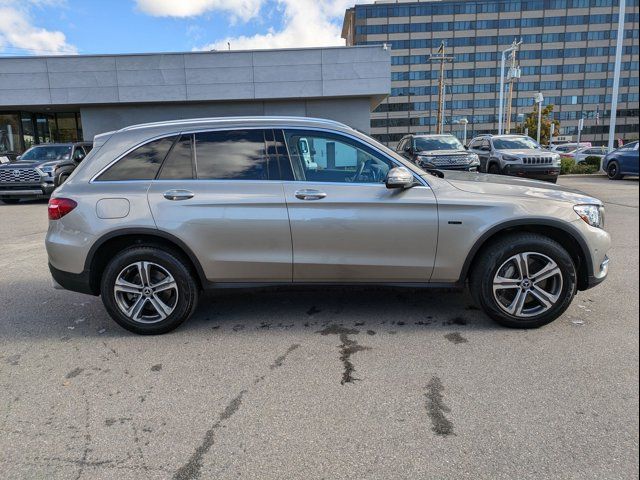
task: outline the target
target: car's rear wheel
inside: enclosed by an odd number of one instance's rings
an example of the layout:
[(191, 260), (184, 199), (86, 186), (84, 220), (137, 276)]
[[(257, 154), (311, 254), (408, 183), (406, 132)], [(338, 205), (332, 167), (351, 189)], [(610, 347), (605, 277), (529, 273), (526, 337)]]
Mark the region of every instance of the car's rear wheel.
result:
[(571, 303), (577, 288), (577, 277), (575, 265), (570, 255), (559, 243), (545, 236), (527, 233), (508, 235), (485, 248), (475, 265), (470, 278), (470, 288), (476, 302), (490, 317), (503, 326), (518, 328), (536, 328), (551, 322), (564, 313)]
[(5, 198), (1, 200), (6, 204), (12, 205), (20, 202), (20, 199), (12, 198)]
[(623, 176), (620, 172), (620, 168), (618, 162), (616, 161), (611, 161), (608, 166), (607, 169), (608, 178), (612, 180), (619, 180), (623, 178)]
[(156, 247), (134, 247), (117, 254), (107, 266), (103, 274), (101, 286), (101, 294), (104, 305), (111, 317), (124, 328), (137, 334), (160, 334), (168, 332), (176, 328), (191, 316), (197, 304), (198, 294), (198, 286), (188, 266), (180, 256)]

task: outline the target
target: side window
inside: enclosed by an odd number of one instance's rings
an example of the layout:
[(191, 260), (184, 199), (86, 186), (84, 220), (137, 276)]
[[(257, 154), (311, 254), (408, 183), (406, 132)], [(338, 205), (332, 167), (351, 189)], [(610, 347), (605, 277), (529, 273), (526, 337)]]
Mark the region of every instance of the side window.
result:
[(176, 138), (176, 136), (163, 138), (149, 142), (137, 148), (129, 153), (118, 161), (102, 174), (98, 177), (97, 181), (116, 181), (139, 180), (151, 180), (155, 178), (164, 159)]
[(182, 135), (178, 141), (173, 145), (162, 166), (158, 179), (186, 180), (194, 178), (192, 162), (192, 135)]
[(234, 130), (232, 131), (214, 131), (195, 134), (196, 161), (197, 179), (220, 180), (279, 180), (277, 165), (277, 159), (266, 154), (265, 130)]
[(74, 151), (73, 156), (73, 160), (77, 161), (78, 162), (84, 159), (85, 155), (86, 156), (84, 151), (81, 146), (77, 146)]
[(490, 140), (483, 140), (480, 145), (480, 150), (488, 152), (492, 151), (491, 150), (491, 145), (489, 141)]
[(342, 136), (322, 132), (295, 130), (287, 130), (285, 134), (288, 149), (296, 180), (314, 182), (355, 183), (384, 183), (388, 171), (395, 166), (390, 160), (376, 154), (357, 142)]

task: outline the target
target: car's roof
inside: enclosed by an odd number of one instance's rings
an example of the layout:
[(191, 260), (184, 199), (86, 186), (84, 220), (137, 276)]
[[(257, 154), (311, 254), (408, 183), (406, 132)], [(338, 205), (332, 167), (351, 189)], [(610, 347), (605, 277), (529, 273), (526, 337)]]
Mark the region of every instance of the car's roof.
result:
[(285, 116), (247, 116), (245, 117), (219, 117), (203, 118), (183, 119), (149, 123), (133, 125), (124, 128), (118, 131), (121, 132), (145, 129), (174, 129), (177, 127), (181, 129), (234, 126), (250, 124), (253, 125), (282, 125), (312, 127), (322, 127), (330, 126), (351, 129), (352, 128), (342, 123), (332, 120), (307, 117)]
[(412, 136), (417, 137), (426, 137), (430, 138), (445, 137), (452, 137), (455, 135), (451, 134), (415, 134)]

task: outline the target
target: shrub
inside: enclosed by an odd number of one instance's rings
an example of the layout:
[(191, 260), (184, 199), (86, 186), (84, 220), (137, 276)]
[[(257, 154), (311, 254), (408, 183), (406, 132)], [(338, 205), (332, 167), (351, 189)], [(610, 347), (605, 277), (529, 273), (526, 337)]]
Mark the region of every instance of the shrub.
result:
[(561, 158), (561, 170), (560, 174), (562, 175), (571, 173), (572, 169), (576, 166), (575, 161), (571, 158)]
[(601, 158), (596, 156), (589, 156), (584, 160), (583, 164), (585, 165), (589, 165), (597, 167), (599, 169), (601, 161)]

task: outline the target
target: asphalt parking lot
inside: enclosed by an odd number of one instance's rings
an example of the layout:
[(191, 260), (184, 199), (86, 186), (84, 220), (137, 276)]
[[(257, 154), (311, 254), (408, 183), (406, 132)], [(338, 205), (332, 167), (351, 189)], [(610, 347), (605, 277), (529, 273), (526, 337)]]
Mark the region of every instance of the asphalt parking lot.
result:
[(171, 334), (155, 337), (138, 337), (118, 327), (106, 315), (99, 298), (51, 289), (43, 242), (46, 229), (46, 201), (0, 207), (0, 477), (10, 479), (93, 478), (260, 478), (350, 479), (354, 478), (505, 479), (623, 479), (638, 478), (638, 179), (611, 182), (601, 177), (561, 178), (561, 183), (599, 197), (607, 203), (607, 228), (613, 236), (611, 275), (603, 285), (579, 294), (566, 315), (540, 330), (518, 331), (500, 328), (473, 307), (466, 293), (367, 288), (294, 290), (222, 291), (206, 296), (193, 319)]

